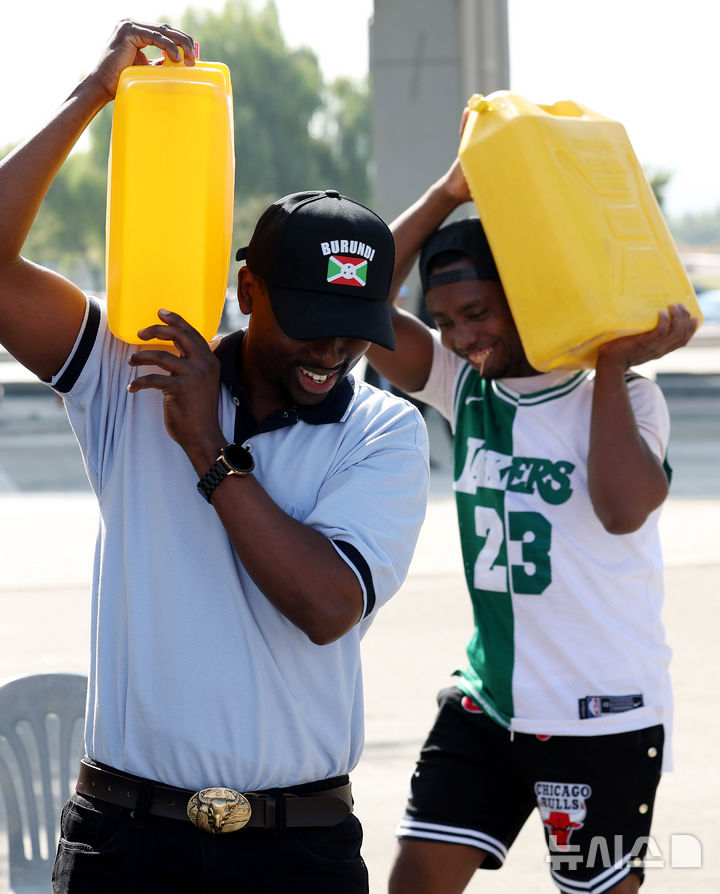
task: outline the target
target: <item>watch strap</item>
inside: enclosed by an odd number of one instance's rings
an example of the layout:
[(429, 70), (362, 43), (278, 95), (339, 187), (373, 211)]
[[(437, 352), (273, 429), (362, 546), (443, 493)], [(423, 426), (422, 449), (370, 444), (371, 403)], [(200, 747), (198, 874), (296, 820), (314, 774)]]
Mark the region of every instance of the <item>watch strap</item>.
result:
[(207, 472), (201, 477), (197, 483), (197, 488), (200, 494), (210, 503), (212, 494), (215, 489), (224, 479), (230, 473), (230, 469), (220, 456), (213, 464)]
[(227, 444), (221, 451), (216, 460), (207, 472), (200, 479), (197, 484), (197, 488), (200, 494), (210, 503), (211, 496), (216, 487), (229, 475), (241, 477), (245, 477), (253, 472), (255, 465), (251, 452), (251, 448), (233, 444)]

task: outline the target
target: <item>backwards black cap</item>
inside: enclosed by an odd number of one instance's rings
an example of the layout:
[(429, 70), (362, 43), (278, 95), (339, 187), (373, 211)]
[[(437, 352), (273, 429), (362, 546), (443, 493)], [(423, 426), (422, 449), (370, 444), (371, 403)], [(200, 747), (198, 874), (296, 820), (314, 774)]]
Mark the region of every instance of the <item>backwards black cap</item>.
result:
[(280, 328), (291, 338), (308, 339), (343, 336), (371, 341), (391, 350), (395, 347), (388, 297), (394, 264), (394, 240), (385, 222), (367, 207), (333, 190), (294, 193), (281, 198), (266, 209), (258, 221), (249, 245), (237, 251), (236, 260), (246, 260), (250, 270), (265, 281), (274, 313)]
[[(419, 261), (419, 270), (423, 293), (427, 293), (433, 287), (471, 279), (500, 281), (493, 256), (480, 220), (476, 218), (468, 218), (453, 222), (435, 231), (424, 244)], [(471, 258), (474, 269), (455, 270), (434, 274), (430, 273), (435, 258), (448, 251), (462, 252)]]

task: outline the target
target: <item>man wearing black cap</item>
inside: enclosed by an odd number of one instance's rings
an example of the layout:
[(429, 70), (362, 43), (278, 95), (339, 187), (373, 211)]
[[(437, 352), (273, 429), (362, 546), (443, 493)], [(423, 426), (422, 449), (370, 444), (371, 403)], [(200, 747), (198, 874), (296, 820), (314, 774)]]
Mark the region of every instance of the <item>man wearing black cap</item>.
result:
[(360, 641), (380, 606), (396, 592), (405, 577), (425, 510), (428, 478), (427, 435), (417, 410), (349, 376), (371, 341), (392, 350), (394, 341), (387, 298), (395, 258), (391, 232), (372, 211), (332, 190), (287, 195), (265, 211), (242, 258), (237, 294), (250, 326), (210, 346), (171, 308), (137, 337), (173, 342), (175, 353), (123, 344), (111, 335), (103, 308), (68, 281), (19, 257), (22, 244), (54, 175), (89, 121), (113, 97), (123, 68), (144, 62), (143, 47), (156, 45), (177, 61), (180, 46), (191, 63), (194, 45), (188, 36), (165, 25), (147, 26), (127, 21), (119, 25), (97, 69), (76, 88), (51, 123), (0, 163), (0, 337), (10, 352), (63, 396), (100, 508), (101, 523), (95, 562), (88, 702), (83, 760), (75, 793), (64, 810), (53, 884), (55, 892), (145, 892), (252, 891), (260, 894), (368, 892), (367, 874), (360, 852), (362, 829), (353, 813), (349, 777), (363, 747), (363, 716)]
[(668, 667), (670, 653), (662, 629), (662, 565), (657, 527), (659, 508), (669, 491), (665, 463), (669, 424), (661, 390), (628, 368), (686, 344), (697, 324), (682, 305), (670, 306), (650, 332), (609, 342), (600, 349), (596, 369), (537, 371), (527, 361), (481, 221), (471, 218), (440, 226), (470, 195), (458, 162), (392, 225), (398, 254), (391, 296), (395, 296), (418, 255), (424, 296), (437, 333), (403, 310), (393, 310), (397, 351), (373, 347), (368, 356), (374, 367), (397, 387), (436, 408), (452, 423), (454, 434), (454, 486), (465, 571), (475, 624), (464, 669), (455, 672), (455, 685), (440, 693), (438, 714), (413, 773), (408, 804), (397, 833), (401, 843), (390, 881), (390, 894), (460, 894), (478, 869), (498, 869), (531, 811), (539, 810), (550, 852), (548, 862), (553, 881), (562, 891), (636, 892), (640, 884), (660, 766), (668, 766), (671, 701)]

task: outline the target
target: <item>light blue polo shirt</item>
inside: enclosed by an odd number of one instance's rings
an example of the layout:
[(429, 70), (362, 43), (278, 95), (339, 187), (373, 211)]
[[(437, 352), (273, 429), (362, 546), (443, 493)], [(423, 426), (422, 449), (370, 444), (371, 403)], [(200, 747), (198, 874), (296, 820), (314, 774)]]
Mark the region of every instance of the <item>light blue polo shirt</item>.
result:
[(319, 780), (351, 772), (364, 746), (360, 641), (377, 611), (403, 584), (425, 513), (429, 475), (427, 433), (421, 416), (411, 404), (349, 378), (320, 406), (276, 413), (258, 428), (236, 376), (242, 333), (227, 337), (218, 349), (223, 372), (218, 415), (226, 439), (251, 447), (257, 480), (282, 510), (325, 535), (357, 575), (364, 591), (365, 609), (361, 623), (333, 644), (316, 646), (263, 596), (243, 567), (214, 509), (196, 492), (197, 475), (182, 449), (166, 434), (161, 393), (153, 389), (129, 395), (127, 383), (148, 370), (131, 368), (126, 361), (135, 348), (116, 340), (108, 330), (103, 307), (90, 298), (83, 327), (69, 359), (52, 384), (64, 399), (100, 509), (100, 525), (94, 563), (90, 675), (85, 740), (88, 755), (97, 761), (140, 776), (195, 790), (219, 784), (247, 792)]

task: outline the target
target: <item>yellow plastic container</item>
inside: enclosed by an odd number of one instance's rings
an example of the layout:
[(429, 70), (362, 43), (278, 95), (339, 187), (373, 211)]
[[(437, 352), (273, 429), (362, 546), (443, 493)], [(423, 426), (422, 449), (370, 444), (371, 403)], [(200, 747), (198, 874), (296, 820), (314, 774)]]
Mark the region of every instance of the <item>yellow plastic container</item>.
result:
[(614, 338), (648, 330), (657, 324), (659, 310), (683, 301), (694, 316), (702, 317), (694, 292), (651, 189), (633, 151), (623, 126), (570, 100), (538, 106), (511, 92), (498, 91), (485, 97), (476, 93), (468, 103), (471, 110), (459, 147), (460, 162), (488, 238), (518, 330), (530, 363), (538, 370), (594, 367), (598, 345)]
[(199, 62), (190, 68), (166, 59), (160, 66), (132, 66), (122, 72), (115, 101), (108, 178), (106, 233), (106, 266), (109, 327), (118, 338), (135, 345), (138, 329), (158, 322), (157, 309), (165, 308), (179, 313), (209, 341), (217, 332), (224, 303), (230, 259), (232, 231), (234, 167), (232, 94), (228, 67), (221, 63)]

